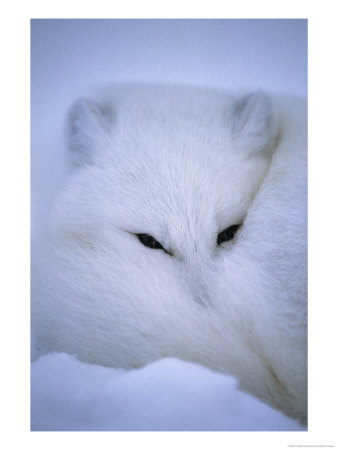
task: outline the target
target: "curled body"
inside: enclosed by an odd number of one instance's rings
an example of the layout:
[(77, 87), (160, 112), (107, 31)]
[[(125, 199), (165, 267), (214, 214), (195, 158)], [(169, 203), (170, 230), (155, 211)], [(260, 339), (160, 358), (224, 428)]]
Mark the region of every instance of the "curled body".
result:
[(290, 416), (305, 422), (307, 414), (307, 145), (306, 102), (302, 99), (258, 93), (240, 94), (195, 87), (127, 84), (109, 86), (73, 103), (67, 119), (66, 135), (69, 169), (62, 188), (46, 217), (45, 224), (32, 250), (32, 326), (37, 348), (42, 352), (62, 351), (77, 355), (82, 361), (114, 367), (135, 368), (164, 357), (175, 357), (196, 362), (237, 377), (242, 388)]

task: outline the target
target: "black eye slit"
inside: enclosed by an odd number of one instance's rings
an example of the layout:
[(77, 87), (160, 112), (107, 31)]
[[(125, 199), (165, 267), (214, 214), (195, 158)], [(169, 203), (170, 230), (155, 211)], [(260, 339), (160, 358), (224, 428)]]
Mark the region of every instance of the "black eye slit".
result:
[(232, 240), (234, 237), (239, 228), (240, 228), (241, 224), (235, 224), (237, 225), (233, 225), (227, 228), (217, 235), (217, 245), (219, 245), (225, 242)]
[(139, 240), (143, 245), (152, 249), (160, 249), (165, 251), (168, 253), (164, 248), (155, 238), (150, 235), (146, 234), (136, 234)]

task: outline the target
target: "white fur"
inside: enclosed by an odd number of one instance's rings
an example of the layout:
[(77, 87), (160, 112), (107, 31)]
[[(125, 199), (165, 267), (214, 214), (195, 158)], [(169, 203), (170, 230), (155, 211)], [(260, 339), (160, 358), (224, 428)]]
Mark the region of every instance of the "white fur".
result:
[[(32, 276), (32, 323), (40, 350), (76, 353), (82, 361), (116, 367), (134, 368), (163, 357), (174, 357), (197, 362), (238, 377), (243, 388), (293, 417), (306, 421), (307, 400), (306, 188), (306, 105), (302, 100), (290, 98), (270, 98), (262, 94), (242, 96), (199, 88), (141, 85), (116, 85), (95, 93), (94, 100), (82, 99), (75, 103), (69, 115), (67, 134), (71, 169), (63, 190), (52, 208), (45, 231), (33, 249)], [(242, 222), (243, 226), (232, 241), (217, 246), (217, 234), (228, 227)], [(136, 233), (146, 233), (155, 237), (171, 254), (146, 247), (139, 242)]]

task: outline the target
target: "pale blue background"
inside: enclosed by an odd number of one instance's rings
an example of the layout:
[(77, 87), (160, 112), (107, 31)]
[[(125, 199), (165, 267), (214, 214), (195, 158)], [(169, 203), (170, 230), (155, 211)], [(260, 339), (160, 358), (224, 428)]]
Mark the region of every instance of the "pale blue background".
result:
[(86, 88), (89, 84), (101, 81), (130, 79), (180, 81), (191, 83), (219, 85), (269, 88), (306, 94), (307, 66), (307, 20), (301, 20), (144, 20), (32, 20), (32, 79), (33, 95), (51, 94), (51, 90), (67, 91), (76, 85), (79, 91)]

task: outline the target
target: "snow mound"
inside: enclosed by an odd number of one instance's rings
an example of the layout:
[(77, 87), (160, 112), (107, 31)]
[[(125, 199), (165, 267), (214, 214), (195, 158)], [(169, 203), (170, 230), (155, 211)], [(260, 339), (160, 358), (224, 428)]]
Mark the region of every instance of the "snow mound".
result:
[(76, 357), (63, 353), (56, 353), (43, 356), (31, 365), (31, 430), (36, 431), (301, 431), (305, 430), (298, 422), (283, 415), (250, 395), (239, 390), (236, 379), (229, 376), (214, 372), (204, 367), (172, 358), (163, 359), (139, 369), (131, 370), (116, 369), (82, 363)]

